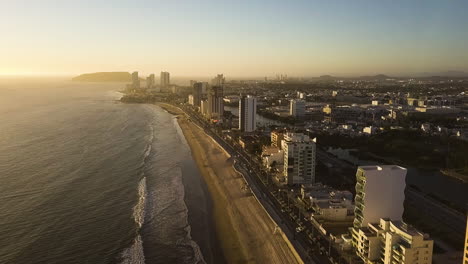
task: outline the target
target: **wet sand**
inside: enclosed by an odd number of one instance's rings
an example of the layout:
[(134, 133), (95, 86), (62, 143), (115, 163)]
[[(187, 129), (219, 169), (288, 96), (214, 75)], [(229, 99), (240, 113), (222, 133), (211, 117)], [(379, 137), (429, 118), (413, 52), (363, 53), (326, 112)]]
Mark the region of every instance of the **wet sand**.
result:
[(217, 233), (225, 259), (229, 263), (299, 263), (281, 235), (274, 232), (275, 225), (253, 195), (241, 189), (245, 183), (242, 177), (233, 169), (231, 160), (221, 147), (217, 144), (200, 128), (188, 120), (180, 109), (166, 104), (158, 104), (169, 112), (178, 116), (178, 122), (191, 149), (193, 157), (207, 185), (213, 201), (213, 216)]

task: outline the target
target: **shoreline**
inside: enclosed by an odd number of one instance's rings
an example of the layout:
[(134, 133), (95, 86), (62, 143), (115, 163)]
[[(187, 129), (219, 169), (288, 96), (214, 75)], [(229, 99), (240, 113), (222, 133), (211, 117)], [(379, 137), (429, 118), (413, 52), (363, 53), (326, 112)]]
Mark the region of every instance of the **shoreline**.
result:
[(179, 125), (191, 150), (192, 156), (207, 186), (213, 202), (213, 218), (218, 239), (226, 261), (230, 263), (297, 263), (295, 256), (282, 236), (274, 233), (275, 224), (267, 213), (252, 194), (241, 190), (244, 180), (232, 166), (232, 161), (225, 151), (200, 128), (188, 120), (183, 111), (171, 105), (159, 103), (156, 105), (176, 116)]

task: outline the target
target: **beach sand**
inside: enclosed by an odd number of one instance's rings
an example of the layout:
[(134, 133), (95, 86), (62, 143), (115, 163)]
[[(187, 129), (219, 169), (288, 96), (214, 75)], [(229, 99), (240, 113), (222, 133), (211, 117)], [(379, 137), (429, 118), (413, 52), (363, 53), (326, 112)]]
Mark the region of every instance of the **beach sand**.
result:
[(284, 239), (279, 233), (274, 234), (275, 225), (253, 195), (241, 189), (245, 182), (242, 177), (232, 168), (232, 161), (222, 148), (217, 144), (200, 128), (188, 120), (180, 109), (166, 104), (158, 104), (171, 113), (177, 115), (179, 124), (191, 149), (193, 157), (207, 185), (213, 200), (213, 215), (216, 225), (216, 229), (224, 256), (228, 263), (298, 263), (293, 253)]

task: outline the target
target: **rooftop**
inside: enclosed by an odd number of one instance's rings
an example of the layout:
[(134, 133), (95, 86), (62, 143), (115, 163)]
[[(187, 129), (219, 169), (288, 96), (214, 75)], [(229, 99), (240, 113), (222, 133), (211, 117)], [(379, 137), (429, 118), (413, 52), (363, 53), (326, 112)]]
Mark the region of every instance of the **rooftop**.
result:
[(402, 166), (394, 165), (371, 165), (367, 166), (359, 166), (359, 168), (365, 171), (372, 171), (379, 170), (377, 171), (390, 170), (405, 170), (406, 172), (406, 168), (400, 167)]

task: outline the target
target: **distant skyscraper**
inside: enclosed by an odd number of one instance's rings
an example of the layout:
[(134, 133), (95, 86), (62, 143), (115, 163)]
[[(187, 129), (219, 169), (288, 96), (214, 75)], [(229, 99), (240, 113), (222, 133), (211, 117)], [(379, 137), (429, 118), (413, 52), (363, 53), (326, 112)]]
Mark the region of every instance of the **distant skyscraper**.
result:
[(225, 76), (224, 78), (223, 74), (219, 74), (214, 78), (212, 80), (211, 85), (214, 86), (224, 86), (225, 80)]
[(203, 89), (203, 83), (199, 82), (195, 82), (193, 85), (193, 105), (196, 106), (200, 107), (202, 99)]
[(307, 184), (315, 182), (316, 147), (315, 138), (314, 140), (310, 140), (309, 136), (299, 133), (285, 133), (282, 142), (282, 149), (284, 152), (284, 168), (283, 175), (287, 178), (287, 183), (291, 185), (296, 184)]
[(167, 88), (170, 84), (170, 73), (168, 72), (161, 72), (160, 77), (160, 86), (164, 88)]
[(247, 96), (242, 96), (239, 101), (239, 129), (243, 132), (252, 132), (256, 130), (256, 117), (257, 99), (254, 97), (249, 95)]
[(293, 99), (293, 100), (290, 101), (290, 114), (291, 116), (299, 118), (304, 116), (305, 114), (305, 102), (306, 101)]
[(223, 86), (211, 86), (208, 95), (208, 110), (207, 108), (208, 116), (209, 118), (214, 119), (221, 120), (224, 112), (223, 90)]
[(146, 83), (148, 89), (152, 89), (155, 85), (155, 76), (154, 74), (150, 74), (147, 78)]
[(132, 73), (132, 88), (137, 89), (141, 88), (140, 87), (140, 81), (139, 79), (138, 72), (136, 71)]

